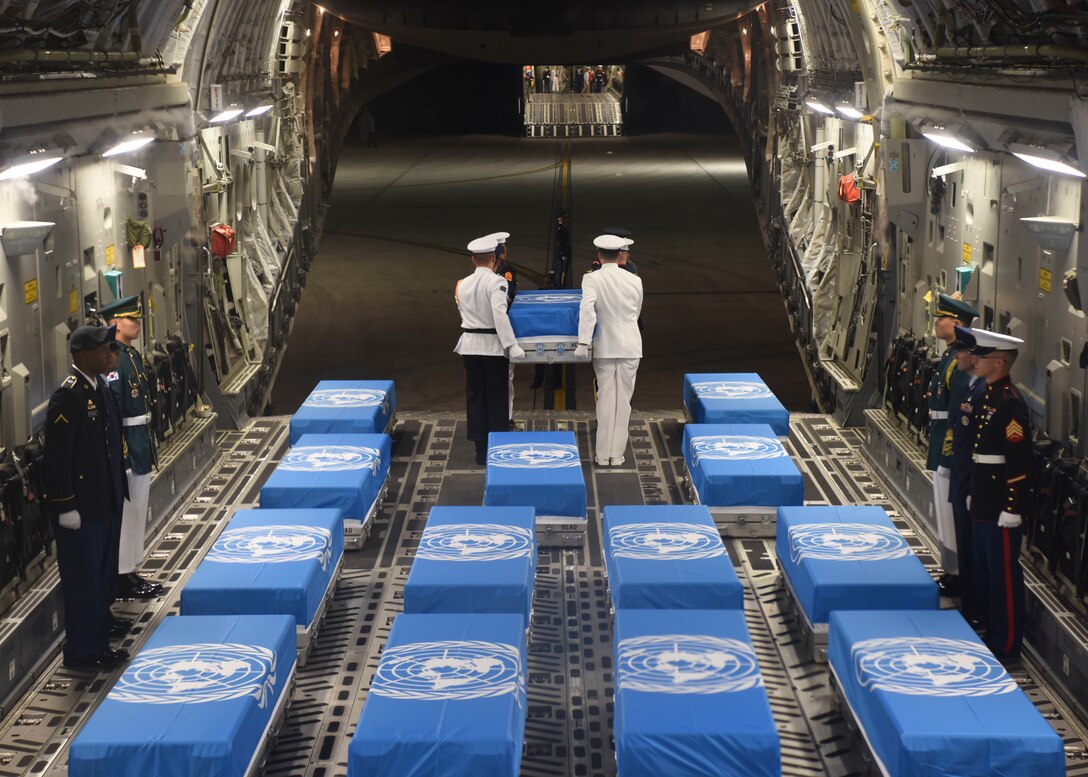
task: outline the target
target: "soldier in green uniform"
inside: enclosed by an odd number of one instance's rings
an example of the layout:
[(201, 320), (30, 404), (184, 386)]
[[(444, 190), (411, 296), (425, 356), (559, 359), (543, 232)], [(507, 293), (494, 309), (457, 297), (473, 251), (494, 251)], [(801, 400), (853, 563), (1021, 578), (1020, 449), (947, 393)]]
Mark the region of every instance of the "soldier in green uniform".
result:
[(129, 499), (124, 506), (118, 557), (117, 595), (126, 598), (151, 598), (163, 592), (161, 584), (140, 577), (136, 571), (144, 559), (144, 544), (148, 515), (148, 503), (152, 470), (158, 464), (155, 440), (150, 422), (152, 417), (147, 380), (141, 355), (133, 345), (141, 331), (142, 308), (139, 295), (119, 299), (102, 307), (98, 312), (117, 329), (116, 338), (121, 345), (118, 369), (107, 376), (107, 382), (117, 398), (121, 411), (123, 429), (128, 451), (130, 467), (127, 472)]
[[(949, 409), (960, 402), (970, 377), (957, 369), (952, 347), (946, 349), (939, 362), (928, 391), (928, 403), (930, 419), (927, 469), (933, 472), (934, 511), (944, 573), (940, 581), (941, 593), (946, 596), (959, 596), (959, 576), (954, 517), (949, 497), (950, 475), (947, 466), (940, 466), (947, 436)], [(934, 330), (936, 338), (950, 345), (956, 340), (955, 326), (969, 327), (979, 313), (962, 301), (946, 294), (940, 294), (935, 315)]]

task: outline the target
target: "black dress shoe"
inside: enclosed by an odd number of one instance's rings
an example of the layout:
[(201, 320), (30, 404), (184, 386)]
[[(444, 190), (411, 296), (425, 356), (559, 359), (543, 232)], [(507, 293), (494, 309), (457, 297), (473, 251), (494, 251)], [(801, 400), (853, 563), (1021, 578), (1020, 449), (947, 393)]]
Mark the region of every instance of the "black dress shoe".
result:
[(947, 598), (958, 598), (961, 596), (959, 576), (953, 575), (943, 575), (938, 584), (940, 595)]
[(65, 657), (63, 663), (66, 668), (74, 669), (98, 671), (107, 671), (112, 670), (122, 665), (126, 661), (111, 651), (105, 653), (83, 657)]
[(129, 576), (135, 586), (142, 590), (149, 591), (152, 596), (156, 596), (163, 593), (164, 589), (161, 584), (152, 580), (142, 577), (133, 571)]
[(131, 657), (128, 651), (122, 648), (117, 648), (115, 649), (107, 649), (104, 654), (105, 656), (124, 662), (128, 661)]
[(112, 622), (108, 625), (108, 632), (110, 637), (122, 637), (128, 634), (132, 624), (132, 622), (125, 619), (120, 619)]
[(145, 581), (134, 573), (124, 575), (119, 575), (117, 581), (116, 594), (119, 598), (136, 599), (150, 599), (162, 593), (162, 585)]

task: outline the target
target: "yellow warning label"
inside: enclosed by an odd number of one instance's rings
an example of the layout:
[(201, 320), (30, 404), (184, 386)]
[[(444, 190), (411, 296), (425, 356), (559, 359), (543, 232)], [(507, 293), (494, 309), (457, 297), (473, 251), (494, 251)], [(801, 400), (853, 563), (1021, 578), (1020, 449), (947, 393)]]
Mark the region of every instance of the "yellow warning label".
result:
[(76, 289), (72, 289), (69, 294), (69, 309), (70, 315), (75, 315), (78, 310), (78, 293)]
[(1049, 270), (1041, 268), (1039, 272), (1039, 289), (1044, 292), (1049, 293), (1052, 291), (1052, 272)]
[(27, 304), (31, 304), (37, 301), (39, 297), (38, 288), (38, 282), (36, 278), (28, 280), (24, 284), (24, 302)]
[(116, 260), (116, 246), (111, 244), (105, 248), (105, 264), (110, 267), (114, 267)]
[(973, 249), (971, 244), (964, 242), (962, 249), (962, 262), (965, 264), (970, 264), (972, 259)]

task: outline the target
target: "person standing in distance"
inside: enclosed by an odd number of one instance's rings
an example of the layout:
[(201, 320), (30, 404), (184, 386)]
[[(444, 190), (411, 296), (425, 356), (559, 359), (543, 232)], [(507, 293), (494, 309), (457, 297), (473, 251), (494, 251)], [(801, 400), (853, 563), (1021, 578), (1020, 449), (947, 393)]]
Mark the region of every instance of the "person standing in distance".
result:
[(156, 442), (150, 425), (151, 409), (147, 380), (141, 355), (133, 345), (142, 329), (142, 307), (138, 295), (122, 298), (102, 306), (98, 313), (116, 329), (116, 338), (120, 346), (118, 369), (107, 376), (107, 383), (116, 398), (121, 411), (123, 430), (128, 452), (130, 466), (127, 472), (129, 499), (125, 504), (121, 527), (116, 594), (124, 598), (151, 598), (164, 592), (161, 584), (142, 578), (136, 571), (144, 560), (150, 488), (153, 470), (157, 465)]
[[(959, 597), (959, 572), (953, 511), (949, 500), (950, 474), (947, 467), (940, 464), (947, 434), (950, 402), (958, 403), (964, 392), (969, 379), (966, 373), (957, 370), (953, 349), (949, 346), (942, 356), (933, 375), (927, 397), (930, 418), (928, 451), (926, 468), (933, 472), (933, 488), (934, 510), (944, 572), (939, 582), (942, 596)], [(940, 293), (934, 318), (934, 332), (936, 337), (950, 346), (955, 339), (955, 325), (969, 327), (978, 314), (971, 306), (952, 296)]]
[(583, 275), (578, 344), (574, 355), (587, 358), (589, 345), (593, 345), (593, 363), (597, 384), (597, 437), (595, 462), (601, 466), (618, 466), (623, 464), (628, 437), (631, 401), (642, 351), (642, 341), (638, 321), (643, 301), (642, 279), (619, 268), (620, 251), (630, 243), (627, 239), (611, 235), (600, 235), (594, 241), (601, 270)]
[(124, 445), (113, 402), (99, 375), (115, 369), (117, 355), (114, 328), (83, 326), (73, 331), (68, 344), (73, 357), (73, 368), (50, 398), (46, 417), (44, 456), (44, 494), (46, 507), (52, 518), (65, 614), (64, 665), (76, 669), (110, 670), (126, 662), (129, 653), (109, 648), (110, 607), (117, 567), (116, 534), (127, 492), (124, 470)]
[(508, 383), (509, 359), (523, 358), (526, 352), (517, 345), (508, 316), (508, 281), (496, 273), (498, 262), (496, 255), (497, 239), (492, 235), (474, 240), (467, 245), (475, 268), (473, 273), (459, 280), (455, 288), (455, 299), (461, 318), (461, 334), (454, 351), (464, 359), (466, 383), (467, 436), (475, 445), (475, 462), (480, 465), (486, 464), (489, 432), (508, 431)]
[(986, 388), (975, 414), (976, 432), (968, 507), (972, 524), (975, 580), (985, 609), (985, 643), (999, 660), (1017, 660), (1022, 646), (1025, 603), (1023, 571), (1020, 562), (1020, 549), (1024, 531), (1022, 517), (1030, 498), (1028, 477), (1033, 465), (1030, 414), (1023, 397), (1010, 379), (1010, 371), (1023, 340), (1008, 335), (972, 329), (975, 339), (976, 375), (986, 382)]

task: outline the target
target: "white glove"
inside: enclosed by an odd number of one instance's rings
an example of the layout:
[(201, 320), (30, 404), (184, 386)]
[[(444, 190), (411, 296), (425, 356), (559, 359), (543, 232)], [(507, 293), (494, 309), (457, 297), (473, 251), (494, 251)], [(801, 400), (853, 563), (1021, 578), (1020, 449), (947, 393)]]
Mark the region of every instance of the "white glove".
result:
[(589, 350), (587, 345), (583, 344), (578, 344), (574, 352), (574, 357), (582, 359), (589, 357)]
[(968, 510), (970, 510), (971, 504), (971, 497), (969, 494), (966, 499), (966, 506)]
[(519, 359), (524, 358), (526, 354), (524, 350), (516, 344), (514, 344), (509, 348), (508, 353), (508, 359)]
[(1011, 529), (1021, 526), (1022, 522), (1022, 517), (1017, 514), (1008, 513), (1003, 511), (999, 514), (998, 525), (1000, 528)]
[(81, 525), (81, 518), (77, 510), (72, 510), (59, 514), (58, 518), (58, 522), (61, 527), (70, 530), (78, 530)]

